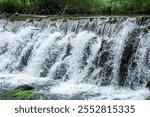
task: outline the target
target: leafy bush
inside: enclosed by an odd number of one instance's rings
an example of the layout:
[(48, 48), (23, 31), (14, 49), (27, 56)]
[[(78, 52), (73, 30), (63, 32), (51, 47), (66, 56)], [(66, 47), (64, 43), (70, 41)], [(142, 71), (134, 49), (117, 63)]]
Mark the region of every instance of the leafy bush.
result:
[(34, 14), (58, 14), (62, 15), (79, 14), (97, 14), (101, 15), (106, 14), (106, 15), (125, 14), (150, 14), (150, 1), (148, 0), (0, 0), (0, 11), (3, 12), (12, 13), (19, 12), (17, 13)]

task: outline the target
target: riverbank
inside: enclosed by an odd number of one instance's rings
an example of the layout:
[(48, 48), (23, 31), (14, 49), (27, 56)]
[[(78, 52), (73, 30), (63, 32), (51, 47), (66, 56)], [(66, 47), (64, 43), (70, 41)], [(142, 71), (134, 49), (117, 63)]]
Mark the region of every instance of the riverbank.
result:
[(149, 14), (150, 12), (150, 7), (149, 9), (150, 4), (149, 0), (143, 0), (145, 1), (137, 0), (139, 1), (131, 0), (116, 0), (118, 1), (110, 0), (56, 0), (58, 1), (52, 0), (48, 0), (44, 1), (40, 0), (32, 0), (28, 1), (20, 0), (15, 1), (5, 0), (0, 0), (0, 11), (3, 12), (10, 13), (14, 13), (18, 12), (20, 14), (35, 14), (42, 15), (40, 14), (51, 15), (55, 15), (53, 14), (62, 15), (69, 15), (78, 14), (82, 15), (86, 14), (90, 15), (93, 14), (98, 15), (96, 14), (105, 15), (113, 15), (126, 14), (130, 15), (137, 14)]

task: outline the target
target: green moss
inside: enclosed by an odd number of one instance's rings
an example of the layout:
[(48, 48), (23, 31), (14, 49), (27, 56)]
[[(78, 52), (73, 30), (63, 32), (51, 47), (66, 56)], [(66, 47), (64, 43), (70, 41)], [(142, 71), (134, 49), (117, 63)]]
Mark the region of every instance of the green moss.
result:
[(144, 98), (147, 100), (150, 100), (150, 96), (148, 96)]
[(33, 21), (35, 19), (33, 17), (29, 15), (27, 16), (28, 15), (22, 16), (24, 15), (19, 15), (17, 16), (13, 15), (9, 17), (6, 19), (13, 22), (14, 21), (27, 21), (25, 20), (30, 19), (30, 21)]
[(78, 16), (74, 15), (70, 16), (64, 15), (65, 16), (59, 15), (48, 15), (50, 16), (46, 15), (48, 16), (33, 15), (26, 15), (18, 14), (20, 15), (15, 16), (17, 15), (12, 15), (8, 17), (6, 17), (6, 19), (13, 22), (16, 21), (24, 21), (28, 20), (28, 22), (38, 21), (42, 21), (44, 19), (49, 19), (51, 21), (63, 20), (63, 22), (66, 22), (68, 20), (77, 20), (86, 19), (90, 19), (91, 21), (96, 17), (98, 16)]
[(82, 16), (48, 16), (47, 18), (51, 20), (49, 21), (53, 21), (62, 20), (62, 22), (66, 22), (68, 20), (75, 20), (88, 19), (92, 19), (90, 18), (95, 19), (92, 17), (84, 16), (80, 17)]
[(12, 89), (14, 90), (9, 90), (4, 93), (0, 95), (0, 99), (3, 100), (33, 100), (35, 96), (31, 91), (27, 91), (18, 89)]

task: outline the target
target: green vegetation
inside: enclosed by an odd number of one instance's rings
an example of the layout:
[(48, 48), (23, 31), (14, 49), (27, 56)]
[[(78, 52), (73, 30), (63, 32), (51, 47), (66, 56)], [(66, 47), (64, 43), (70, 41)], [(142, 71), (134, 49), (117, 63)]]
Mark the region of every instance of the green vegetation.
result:
[(14, 16), (16, 15), (12, 15), (8, 17), (5, 19), (9, 19), (8, 20), (13, 22), (14, 21), (26, 21), (28, 18), (30, 23), (31, 22), (36, 19), (36, 18), (30, 15), (22, 15)]
[(14, 90), (9, 90), (3, 94), (0, 95), (0, 99), (5, 100), (33, 100), (34, 98), (34, 94), (30, 91), (20, 90), (12, 89)]
[(21, 14), (34, 14), (51, 15), (55, 14), (60, 15), (67, 15), (78, 14), (76, 15), (84, 14), (103, 15), (113, 15), (126, 14), (130, 15), (137, 14), (150, 14), (150, 0), (0, 0), (0, 9), (1, 13), (15, 13), (17, 12)]
[(145, 100), (150, 100), (150, 95), (146, 95), (148, 96), (145, 96)]
[(23, 85), (18, 87), (17, 88), (8, 90), (6, 91), (1, 94), (0, 95), (0, 99), (3, 100), (31, 100), (35, 99), (35, 95), (29, 90), (33, 90), (34, 88), (34, 87), (27, 85)]
[(150, 96), (146, 98), (146, 100), (150, 100)]
[(7, 100), (33, 100), (34, 98), (34, 94), (31, 92), (30, 91), (18, 90), (12, 89), (14, 90), (9, 90), (0, 96), (0, 99), (4, 100), (2, 99)]
[(146, 33), (148, 33), (148, 32), (150, 29), (150, 27), (147, 27), (142, 30)]

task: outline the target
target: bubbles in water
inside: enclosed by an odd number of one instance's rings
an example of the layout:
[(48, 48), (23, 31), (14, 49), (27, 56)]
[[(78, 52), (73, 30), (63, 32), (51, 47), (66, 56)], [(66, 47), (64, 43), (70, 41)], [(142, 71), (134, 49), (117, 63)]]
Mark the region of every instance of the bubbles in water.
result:
[(21, 21), (11, 22), (4, 19), (0, 20), (0, 79), (1, 89), (13, 87), (23, 84), (31, 84), (37, 87), (36, 92), (43, 96), (42, 99), (144, 99), (146, 94), (147, 96), (149, 91), (144, 88), (146, 83), (150, 80), (149, 73), (150, 73), (149, 60), (149, 43), (150, 31), (145, 29), (149, 26), (149, 17), (143, 20), (139, 18), (117, 17), (112, 18), (106, 17), (98, 17), (96, 18), (88, 18), (77, 20), (65, 20), (61, 19), (54, 21), (46, 19), (39, 21), (27, 22), (29, 21)]

